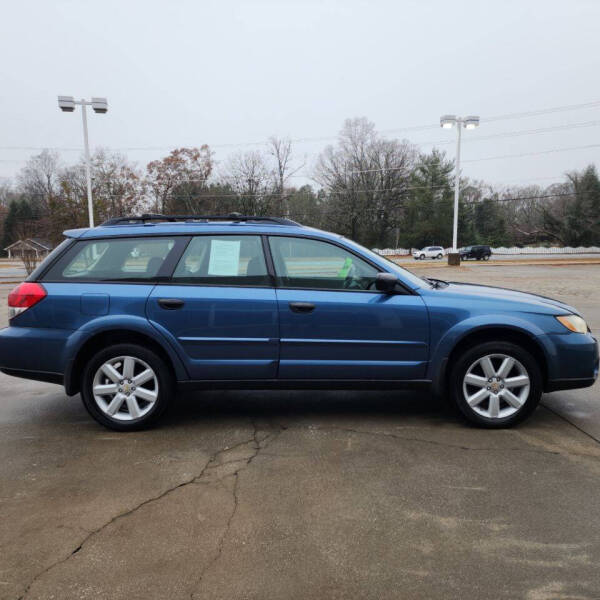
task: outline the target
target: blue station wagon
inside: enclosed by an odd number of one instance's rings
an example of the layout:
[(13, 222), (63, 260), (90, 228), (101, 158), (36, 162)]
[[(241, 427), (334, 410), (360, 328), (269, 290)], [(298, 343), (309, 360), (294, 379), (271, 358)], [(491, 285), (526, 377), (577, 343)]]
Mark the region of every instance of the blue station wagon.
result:
[(99, 423), (116, 430), (140, 429), (159, 419), (178, 388), (350, 388), (426, 388), (449, 397), (468, 421), (487, 428), (513, 425), (532, 413), (544, 391), (592, 386), (598, 375), (598, 345), (577, 310), (556, 300), (511, 290), (420, 277), (341, 236), (309, 228), (284, 218), (233, 216), (223, 217), (175, 217), (152, 215), (114, 219), (96, 228), (65, 231), (66, 238), (9, 298), (9, 327), (0, 331), (0, 370), (10, 375), (63, 384), (68, 395), (80, 393), (86, 409)]

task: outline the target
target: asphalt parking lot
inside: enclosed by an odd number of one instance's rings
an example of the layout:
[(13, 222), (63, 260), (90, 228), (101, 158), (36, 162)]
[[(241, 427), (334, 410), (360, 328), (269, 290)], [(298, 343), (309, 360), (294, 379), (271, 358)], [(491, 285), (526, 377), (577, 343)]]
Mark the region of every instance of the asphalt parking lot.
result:
[[(89, 418), (78, 398), (68, 399), (60, 387), (0, 376), (0, 598), (189, 599), (271, 599), (522, 598), (528, 600), (600, 598), (600, 387), (545, 395), (541, 406), (527, 423), (508, 431), (485, 431), (467, 427), (446, 407), (423, 394), (390, 392), (213, 392), (181, 396), (159, 429), (122, 435), (103, 429)], [(507, 286), (555, 297), (579, 307), (594, 332), (600, 331), (600, 265), (546, 266), (479, 266), (475, 268), (427, 267), (426, 276)], [(0, 303), (4, 304), (8, 286), (0, 286)]]

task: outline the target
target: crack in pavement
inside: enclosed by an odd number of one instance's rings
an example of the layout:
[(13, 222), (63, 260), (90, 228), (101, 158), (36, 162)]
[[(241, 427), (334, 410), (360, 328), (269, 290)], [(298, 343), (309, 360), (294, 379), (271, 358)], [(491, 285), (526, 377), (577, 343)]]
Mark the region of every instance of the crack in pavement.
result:
[[(217, 483), (223, 486), (223, 480), (232, 477), (234, 481), (230, 491), (233, 498), (233, 507), (218, 543), (215, 554), (202, 571), (194, 588), (198, 587), (208, 572), (220, 559), (239, 505), (239, 473), (248, 467), (259, 454), (276, 438), (284, 431), (294, 429), (315, 432), (337, 431), (359, 435), (394, 438), (401, 441), (426, 444), (466, 451), (495, 452), (524, 452), (554, 455), (575, 456), (594, 458), (594, 455), (586, 454), (554, 451), (535, 448), (502, 448), (476, 447), (416, 437), (405, 436), (390, 432), (365, 430), (346, 427), (331, 426), (319, 427), (292, 425), (284, 425), (280, 423), (269, 423), (270, 427), (278, 428), (279, 431), (268, 433), (259, 439), (259, 430), (256, 423), (252, 421), (253, 432), (251, 437), (230, 447), (222, 448), (211, 455), (198, 474), (165, 490), (159, 494), (141, 502), (134, 507), (118, 514), (96, 529), (89, 532), (73, 550), (38, 573), (26, 587), (19, 600), (24, 600), (35, 583), (53, 569), (67, 561), (82, 550), (89, 540), (117, 521), (127, 517), (146, 505), (160, 500), (175, 491), (190, 484), (204, 484)], [(250, 456), (219, 462), (219, 457), (251, 443), (253, 451)], [(218, 470), (236, 463), (240, 464), (234, 471), (218, 475)], [(189, 593), (192, 600), (198, 590)], [(210, 480), (212, 473), (216, 473), (215, 479)], [(208, 477), (209, 481), (200, 481)]]
[(158, 501), (175, 491), (188, 485), (198, 483), (210, 469), (219, 467), (236, 462), (241, 462), (241, 459), (216, 464), (219, 456), (224, 453), (228, 453), (252, 442), (257, 450), (235, 474), (250, 463), (253, 458), (257, 455), (261, 448), (259, 444), (270, 436), (267, 436), (260, 441), (258, 439), (258, 433), (256, 425), (252, 421), (253, 432), (252, 437), (230, 447), (226, 447), (210, 455), (204, 466), (198, 474), (193, 477), (168, 488), (159, 494), (141, 502), (134, 507), (116, 515), (99, 527), (89, 532), (81, 541), (75, 549), (65, 556), (51, 564), (34, 576), (17, 600), (25, 600), (32, 587), (39, 579), (58, 566), (65, 563), (81, 550), (89, 540), (117, 521), (129, 516), (148, 504)]
[(221, 466), (235, 462), (242, 462), (243, 464), (231, 474), (226, 477), (234, 477), (234, 482), (231, 491), (233, 502), (233, 507), (218, 543), (216, 552), (214, 558), (203, 568), (193, 589), (190, 593), (190, 600), (193, 600), (197, 591), (196, 589), (202, 582), (207, 573), (218, 562), (221, 557), (225, 543), (229, 535), (232, 523), (237, 512), (239, 504), (238, 488), (239, 480), (239, 473), (248, 467), (261, 451), (265, 448), (288, 427), (278, 424), (279, 432), (275, 434), (268, 434), (260, 440), (258, 438), (258, 428), (253, 420), (254, 433), (253, 437), (254, 447), (254, 453), (246, 459), (238, 459), (238, 461), (228, 461), (217, 466)]

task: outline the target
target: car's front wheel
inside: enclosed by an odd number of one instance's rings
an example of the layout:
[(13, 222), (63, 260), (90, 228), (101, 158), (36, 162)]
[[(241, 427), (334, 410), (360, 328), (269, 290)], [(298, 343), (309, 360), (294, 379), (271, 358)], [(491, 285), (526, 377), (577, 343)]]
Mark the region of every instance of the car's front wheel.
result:
[(454, 363), (450, 374), (451, 395), (459, 410), (471, 422), (484, 428), (499, 428), (511, 426), (523, 420), (533, 412), (539, 403), (542, 391), (542, 379), (540, 369), (534, 357), (525, 349), (511, 342), (498, 341), (482, 343), (464, 352)]
[(115, 344), (99, 351), (90, 360), (84, 370), (81, 392), (83, 402), (90, 415), (100, 423), (108, 428), (120, 431), (139, 430), (152, 425), (162, 414), (168, 406), (173, 388), (172, 376), (164, 360), (151, 350), (134, 344)]
[(437, 256), (437, 259), (442, 259), (443, 257), (443, 256), (440, 252)]

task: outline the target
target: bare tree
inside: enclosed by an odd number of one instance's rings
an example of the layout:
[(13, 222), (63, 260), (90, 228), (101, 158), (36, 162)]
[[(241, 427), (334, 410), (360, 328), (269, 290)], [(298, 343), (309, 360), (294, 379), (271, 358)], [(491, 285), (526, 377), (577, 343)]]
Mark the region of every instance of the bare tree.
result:
[(565, 244), (565, 239), (556, 225), (565, 220), (569, 203), (568, 196), (570, 192), (568, 184), (555, 184), (545, 189), (535, 186), (512, 187), (506, 188), (498, 195), (498, 201), (503, 207), (509, 227), (512, 231), (512, 236), (516, 243), (531, 244), (547, 241)]
[(415, 152), (412, 146), (406, 142), (382, 138), (376, 131), (374, 125), (365, 118), (346, 119), (336, 147), (329, 146), (320, 155), (316, 165), (314, 178), (324, 189), (328, 195), (328, 218), (337, 230), (366, 243), (383, 239), (387, 233), (397, 228), (401, 219), (404, 202), (409, 185), (409, 177), (414, 162)]
[(237, 209), (244, 214), (251, 214), (261, 215), (269, 211), (272, 176), (272, 172), (262, 153), (258, 151), (250, 151), (230, 155), (221, 171), (221, 177), (224, 184), (228, 185), (237, 196)]
[(60, 187), (60, 175), (61, 165), (58, 153), (48, 150), (43, 150), (41, 153), (30, 158), (26, 164), (21, 170), (17, 178), (19, 190), (24, 194), (28, 196), (40, 207), (41, 211), (47, 213), (50, 209), (52, 201), (59, 195)]
[(289, 208), (288, 204), (289, 194), (286, 190), (289, 178), (299, 171), (304, 165), (299, 166), (295, 168), (292, 167), (292, 144), (290, 138), (279, 138), (272, 136), (269, 140), (268, 154), (274, 159), (274, 188), (273, 192), (276, 196), (276, 205), (279, 216), (287, 216), (289, 212)]
[[(16, 229), (17, 236), (22, 242), (27, 243), (27, 240), (37, 237), (44, 228), (44, 222), (37, 220), (26, 220), (18, 223)], [(21, 252), (21, 259), (27, 274), (30, 275), (36, 268), (40, 261), (40, 255), (33, 249), (23, 248)]]
[(130, 163), (125, 156), (117, 153), (110, 153), (103, 150), (97, 150), (92, 158), (93, 192), (95, 208), (102, 220), (112, 217), (133, 214), (140, 211), (143, 207), (145, 190), (145, 183), (141, 174), (134, 164)]

